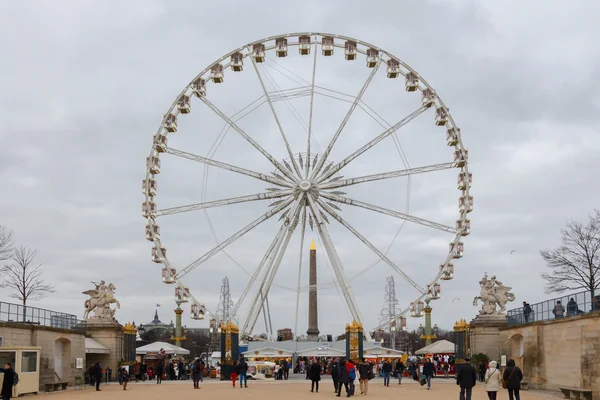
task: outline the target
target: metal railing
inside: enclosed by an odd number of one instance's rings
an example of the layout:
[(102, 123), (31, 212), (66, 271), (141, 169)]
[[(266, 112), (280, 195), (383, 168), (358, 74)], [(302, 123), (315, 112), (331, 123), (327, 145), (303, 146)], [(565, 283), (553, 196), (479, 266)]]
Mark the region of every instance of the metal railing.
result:
[(86, 330), (86, 321), (78, 320), (76, 315), (63, 313), (39, 308), (4, 302), (0, 302), (0, 321), (30, 325), (37, 325), (65, 329), (82, 330)]
[[(507, 323), (509, 326), (527, 323), (537, 321), (547, 321), (562, 318), (566, 318), (591, 312), (600, 311), (600, 297), (596, 296), (594, 300), (590, 291), (584, 291), (544, 301), (538, 303), (530, 304), (531, 312), (525, 312), (524, 306), (507, 311)], [(564, 308), (564, 312), (561, 317), (559, 302)]]

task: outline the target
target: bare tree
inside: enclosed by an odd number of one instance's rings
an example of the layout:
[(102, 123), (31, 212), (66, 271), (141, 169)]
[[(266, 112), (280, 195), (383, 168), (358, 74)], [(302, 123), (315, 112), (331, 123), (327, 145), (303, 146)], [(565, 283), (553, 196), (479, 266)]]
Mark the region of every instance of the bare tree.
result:
[(9, 297), (20, 300), (23, 306), (23, 323), (26, 319), (26, 309), (27, 301), (32, 300), (38, 300), (55, 291), (52, 285), (45, 284), (42, 278), (43, 271), (42, 264), (35, 265), (34, 261), (38, 251), (30, 249), (25, 246), (21, 246), (15, 250), (11, 258), (12, 262), (1, 269), (1, 272), (5, 279), (1, 286), (13, 290)]
[(9, 231), (4, 227), (0, 225), (0, 262), (6, 261), (6, 260), (10, 259), (13, 252), (13, 238), (12, 240), (13, 232)]
[(593, 298), (596, 289), (600, 286), (600, 211), (596, 210), (594, 215), (589, 216), (587, 224), (576, 221), (569, 222), (561, 232), (561, 245), (554, 249), (539, 252), (552, 272), (548, 273), (542, 273), (541, 277), (546, 280), (546, 293), (556, 292), (561, 293), (569, 290), (584, 289), (590, 291)]

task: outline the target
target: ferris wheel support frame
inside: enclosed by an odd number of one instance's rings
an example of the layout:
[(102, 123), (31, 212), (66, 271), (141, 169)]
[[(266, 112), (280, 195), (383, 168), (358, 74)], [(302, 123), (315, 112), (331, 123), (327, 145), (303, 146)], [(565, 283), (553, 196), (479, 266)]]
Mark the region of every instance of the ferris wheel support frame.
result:
[[(345, 36), (325, 33), (306, 32), (277, 35), (255, 41), (226, 54), (201, 72), (184, 88), (163, 118), (148, 160), (144, 188), (144, 215), (148, 220), (146, 237), (154, 243), (153, 256), (170, 271), (174, 271), (167, 257), (157, 230), (156, 218), (173, 214), (262, 200), (274, 199), (270, 210), (171, 277), (173, 282), (189, 296), (195, 305), (204, 305), (194, 298), (180, 279), (191, 271), (274, 215), (281, 213), (284, 222), (245, 289), (240, 300), (245, 298), (253, 285), (262, 276), (262, 283), (254, 298), (253, 306), (242, 333), (249, 336), (262, 309), (298, 221), (302, 209), (302, 242), (304, 238), (307, 216), (312, 229), (313, 218), (335, 275), (353, 318), (359, 322), (363, 321), (328, 229), (326, 214), (331, 216), (363, 242), (366, 246), (416, 288), (420, 292), (415, 302), (420, 301), (428, 295), (408, 275), (404, 275), (392, 261), (333, 210), (338, 206), (320, 199), (326, 199), (334, 203), (350, 205), (455, 234), (455, 238), (450, 244), (450, 251), (430, 285), (437, 282), (452, 264), (452, 259), (462, 257), (462, 236), (468, 235), (470, 222), (466, 217), (472, 209), (470, 190), (472, 176), (468, 168), (468, 153), (463, 145), (460, 132), (446, 106), (433, 89), (415, 70), (393, 55), (369, 43)], [(459, 202), (460, 213), (456, 229), (414, 216), (345, 197), (344, 193), (330, 190), (368, 182), (452, 168), (461, 167), (459, 188), (462, 192)], [(347, 179), (333, 176), (353, 161), (386, 138), (392, 136), (397, 144), (396, 132), (435, 104), (437, 125), (448, 127), (448, 145), (455, 147), (455, 162), (412, 168), (405, 163), (406, 169)], [(276, 186), (261, 193), (156, 210), (153, 201), (155, 195), (154, 176), (160, 172), (160, 162), (154, 162), (162, 152), (258, 179)], [(332, 97), (352, 104), (323, 153), (312, 158), (311, 146), (314, 100), (315, 94), (333, 97), (320, 92), (327, 89), (315, 85), (318, 45), (322, 46), (325, 54), (325, 37), (330, 48), (346, 48), (352, 42), (354, 54), (365, 54), (372, 70), (356, 97), (333, 91), (350, 99)], [(277, 170), (268, 175), (172, 148), (166, 147), (166, 135), (177, 130), (176, 115), (189, 113), (189, 96), (185, 95), (191, 90), (211, 110), (266, 158)], [(382, 63), (387, 61), (390, 78), (390, 65), (398, 67), (394, 74), (406, 77), (406, 91), (419, 91), (423, 94), (422, 106), (394, 125), (378, 123), (389, 127), (340, 162), (333, 163), (328, 160), (331, 151), (355, 109), (359, 107), (375, 119), (368, 110), (378, 114), (361, 100)], [(245, 58), (250, 57), (264, 94), (243, 109), (254, 107), (241, 117), (234, 113), (235, 121), (206, 98), (204, 87), (196, 87), (213, 68), (222, 71), (233, 66), (235, 53), (239, 63)], [(285, 40), (285, 46), (300, 46), (303, 38), (308, 38), (309, 48), (314, 48), (312, 79), (309, 85), (284, 90), (268, 91), (253, 53), (255, 44), (262, 46), (263, 53), (277, 47), (267, 42)], [(306, 162), (306, 168), (299, 168), (273, 104), (274, 102), (309, 95), (310, 101)], [(266, 102), (268, 104), (284, 141), (292, 168), (284, 161), (285, 166), (262, 147), (235, 122)], [(388, 326), (409, 311), (408, 307), (393, 320), (374, 329), (380, 329)], [(300, 287), (298, 281), (296, 301), (296, 324), (297, 320)], [(288, 44), (287, 38), (295, 38), (299, 40)], [(310, 43), (310, 37), (315, 37), (314, 46)], [(340, 45), (339, 40), (346, 40), (346, 45)], [(231, 63), (221, 63), (231, 57)], [(412, 86), (409, 90), (409, 74)], [(235, 305), (236, 311), (242, 302)]]

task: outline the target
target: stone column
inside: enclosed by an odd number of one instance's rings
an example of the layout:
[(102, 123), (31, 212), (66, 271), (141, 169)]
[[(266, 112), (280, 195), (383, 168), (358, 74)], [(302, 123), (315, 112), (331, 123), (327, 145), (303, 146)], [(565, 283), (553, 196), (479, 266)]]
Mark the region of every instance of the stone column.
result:
[(317, 341), (319, 336), (318, 321), (318, 316), (317, 283), (316, 248), (315, 243), (313, 238), (310, 248), (309, 267), (309, 317), (307, 334), (310, 341)]
[(171, 340), (174, 340), (176, 346), (181, 347), (182, 341), (187, 339), (183, 330), (182, 323), (182, 315), (183, 311), (180, 307), (180, 303), (178, 303), (177, 302), (178, 306), (174, 311), (176, 315), (175, 334), (171, 338)]
[(429, 305), (431, 300), (428, 298), (425, 299), (426, 307), (424, 308), (425, 316), (425, 323), (424, 334), (420, 338), (425, 340), (425, 344), (426, 346), (431, 344), (433, 339), (437, 339), (435, 332), (432, 332), (431, 319), (431, 315), (432, 309)]

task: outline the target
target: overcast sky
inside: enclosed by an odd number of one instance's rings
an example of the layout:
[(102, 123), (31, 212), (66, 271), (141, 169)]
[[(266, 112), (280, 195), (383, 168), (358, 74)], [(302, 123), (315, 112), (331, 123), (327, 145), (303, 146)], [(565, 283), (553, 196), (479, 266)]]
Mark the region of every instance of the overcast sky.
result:
[[(469, 320), (478, 313), (471, 300), (479, 294), (478, 282), (486, 271), (512, 287), (517, 299), (510, 306), (547, 299), (539, 275), (545, 268), (538, 250), (558, 245), (560, 228), (570, 219), (583, 220), (598, 204), (600, 78), (597, 16), (600, 6), (593, 2), (532, 1), (526, 2), (425, 1), (396, 3), (388, 1), (304, 1), (285, 4), (273, 1), (168, 2), (168, 1), (2, 2), (0, 13), (0, 224), (14, 231), (16, 243), (38, 249), (47, 282), (55, 285), (58, 292), (32, 305), (82, 315), (85, 290), (101, 279), (115, 283), (122, 309), (116, 314), (119, 321), (150, 322), (157, 304), (162, 321), (174, 319), (173, 287), (160, 283), (161, 266), (150, 262), (151, 243), (145, 240), (141, 185), (152, 140), (166, 110), (193, 77), (229, 51), (261, 38), (291, 32), (329, 32), (354, 37), (381, 47), (413, 67), (433, 86), (449, 108), (461, 131), (473, 174), (472, 234), (465, 238), (465, 257), (455, 262), (456, 279), (442, 283), (442, 299), (432, 303), (434, 323), (449, 330), (460, 317)], [(449, 234), (347, 206), (339, 213), (376, 245), (389, 256), (423, 287), (433, 278), (448, 251)], [(347, 190), (350, 197), (453, 226), (458, 214), (455, 170), (352, 187)], [(172, 263), (180, 269), (268, 210), (267, 201), (159, 218), (163, 241)], [(204, 190), (204, 165), (172, 156), (163, 156), (156, 204), (163, 208), (256, 193), (268, 187), (256, 180), (211, 167)], [(279, 227), (275, 217), (184, 278), (193, 294), (213, 311), (217, 308), (221, 280), (228, 275), (234, 300), (239, 296)], [(364, 272), (377, 256), (333, 220), (329, 228), (367, 326), (377, 325), (391, 268), (382, 263)], [(429, 110), (397, 134), (411, 167), (452, 161), (452, 150), (445, 145), (445, 129), (433, 125), (433, 110)], [(301, 286), (306, 286), (309, 239), (315, 238), (319, 251), (320, 332), (337, 334), (351, 318), (337, 288), (325, 285), (335, 279), (315, 231), (306, 233)], [(206, 156), (224, 125), (206, 106), (194, 98), (191, 115), (180, 117), (180, 130), (169, 138), (171, 147)], [(272, 320), (276, 328), (293, 327), (301, 236), (294, 235), (270, 295)], [(389, 80), (381, 67), (363, 99), (389, 123), (393, 124), (419, 107), (419, 94), (404, 92), (403, 79)], [(317, 57), (316, 84), (355, 96), (370, 72), (362, 55), (354, 62), (344, 61), (343, 51), (336, 49), (334, 57)], [(249, 59), (242, 73), (226, 71), (223, 85), (209, 85), (209, 99), (230, 116), (263, 94)], [(293, 47), (288, 58), (270, 60), (261, 67), (270, 90), (294, 87), (311, 79), (312, 57), (301, 57)], [(279, 160), (288, 157), (269, 109), (264, 105), (239, 122), (241, 126)], [(313, 152), (323, 150), (347, 111), (348, 104), (319, 96), (315, 101)], [(338, 161), (384, 130), (360, 109), (352, 116), (330, 158)], [(213, 158), (265, 173), (273, 171), (258, 152), (230, 130), (214, 154)], [(342, 174), (344, 178), (404, 168), (391, 139), (352, 163)], [(308, 120), (308, 97), (274, 105), (295, 152), (306, 152), (306, 132), (290, 110), (296, 110), (304, 122)], [(395, 273), (399, 309), (405, 309), (418, 293)], [(298, 331), (307, 330), (307, 292), (302, 292)], [(185, 324), (195, 327), (207, 326), (207, 321), (190, 321), (186, 305)], [(0, 301), (10, 301), (6, 289), (0, 289)], [(240, 308), (243, 323), (250, 298)], [(423, 321), (409, 318), (409, 329)], [(255, 333), (265, 331), (260, 318)]]

